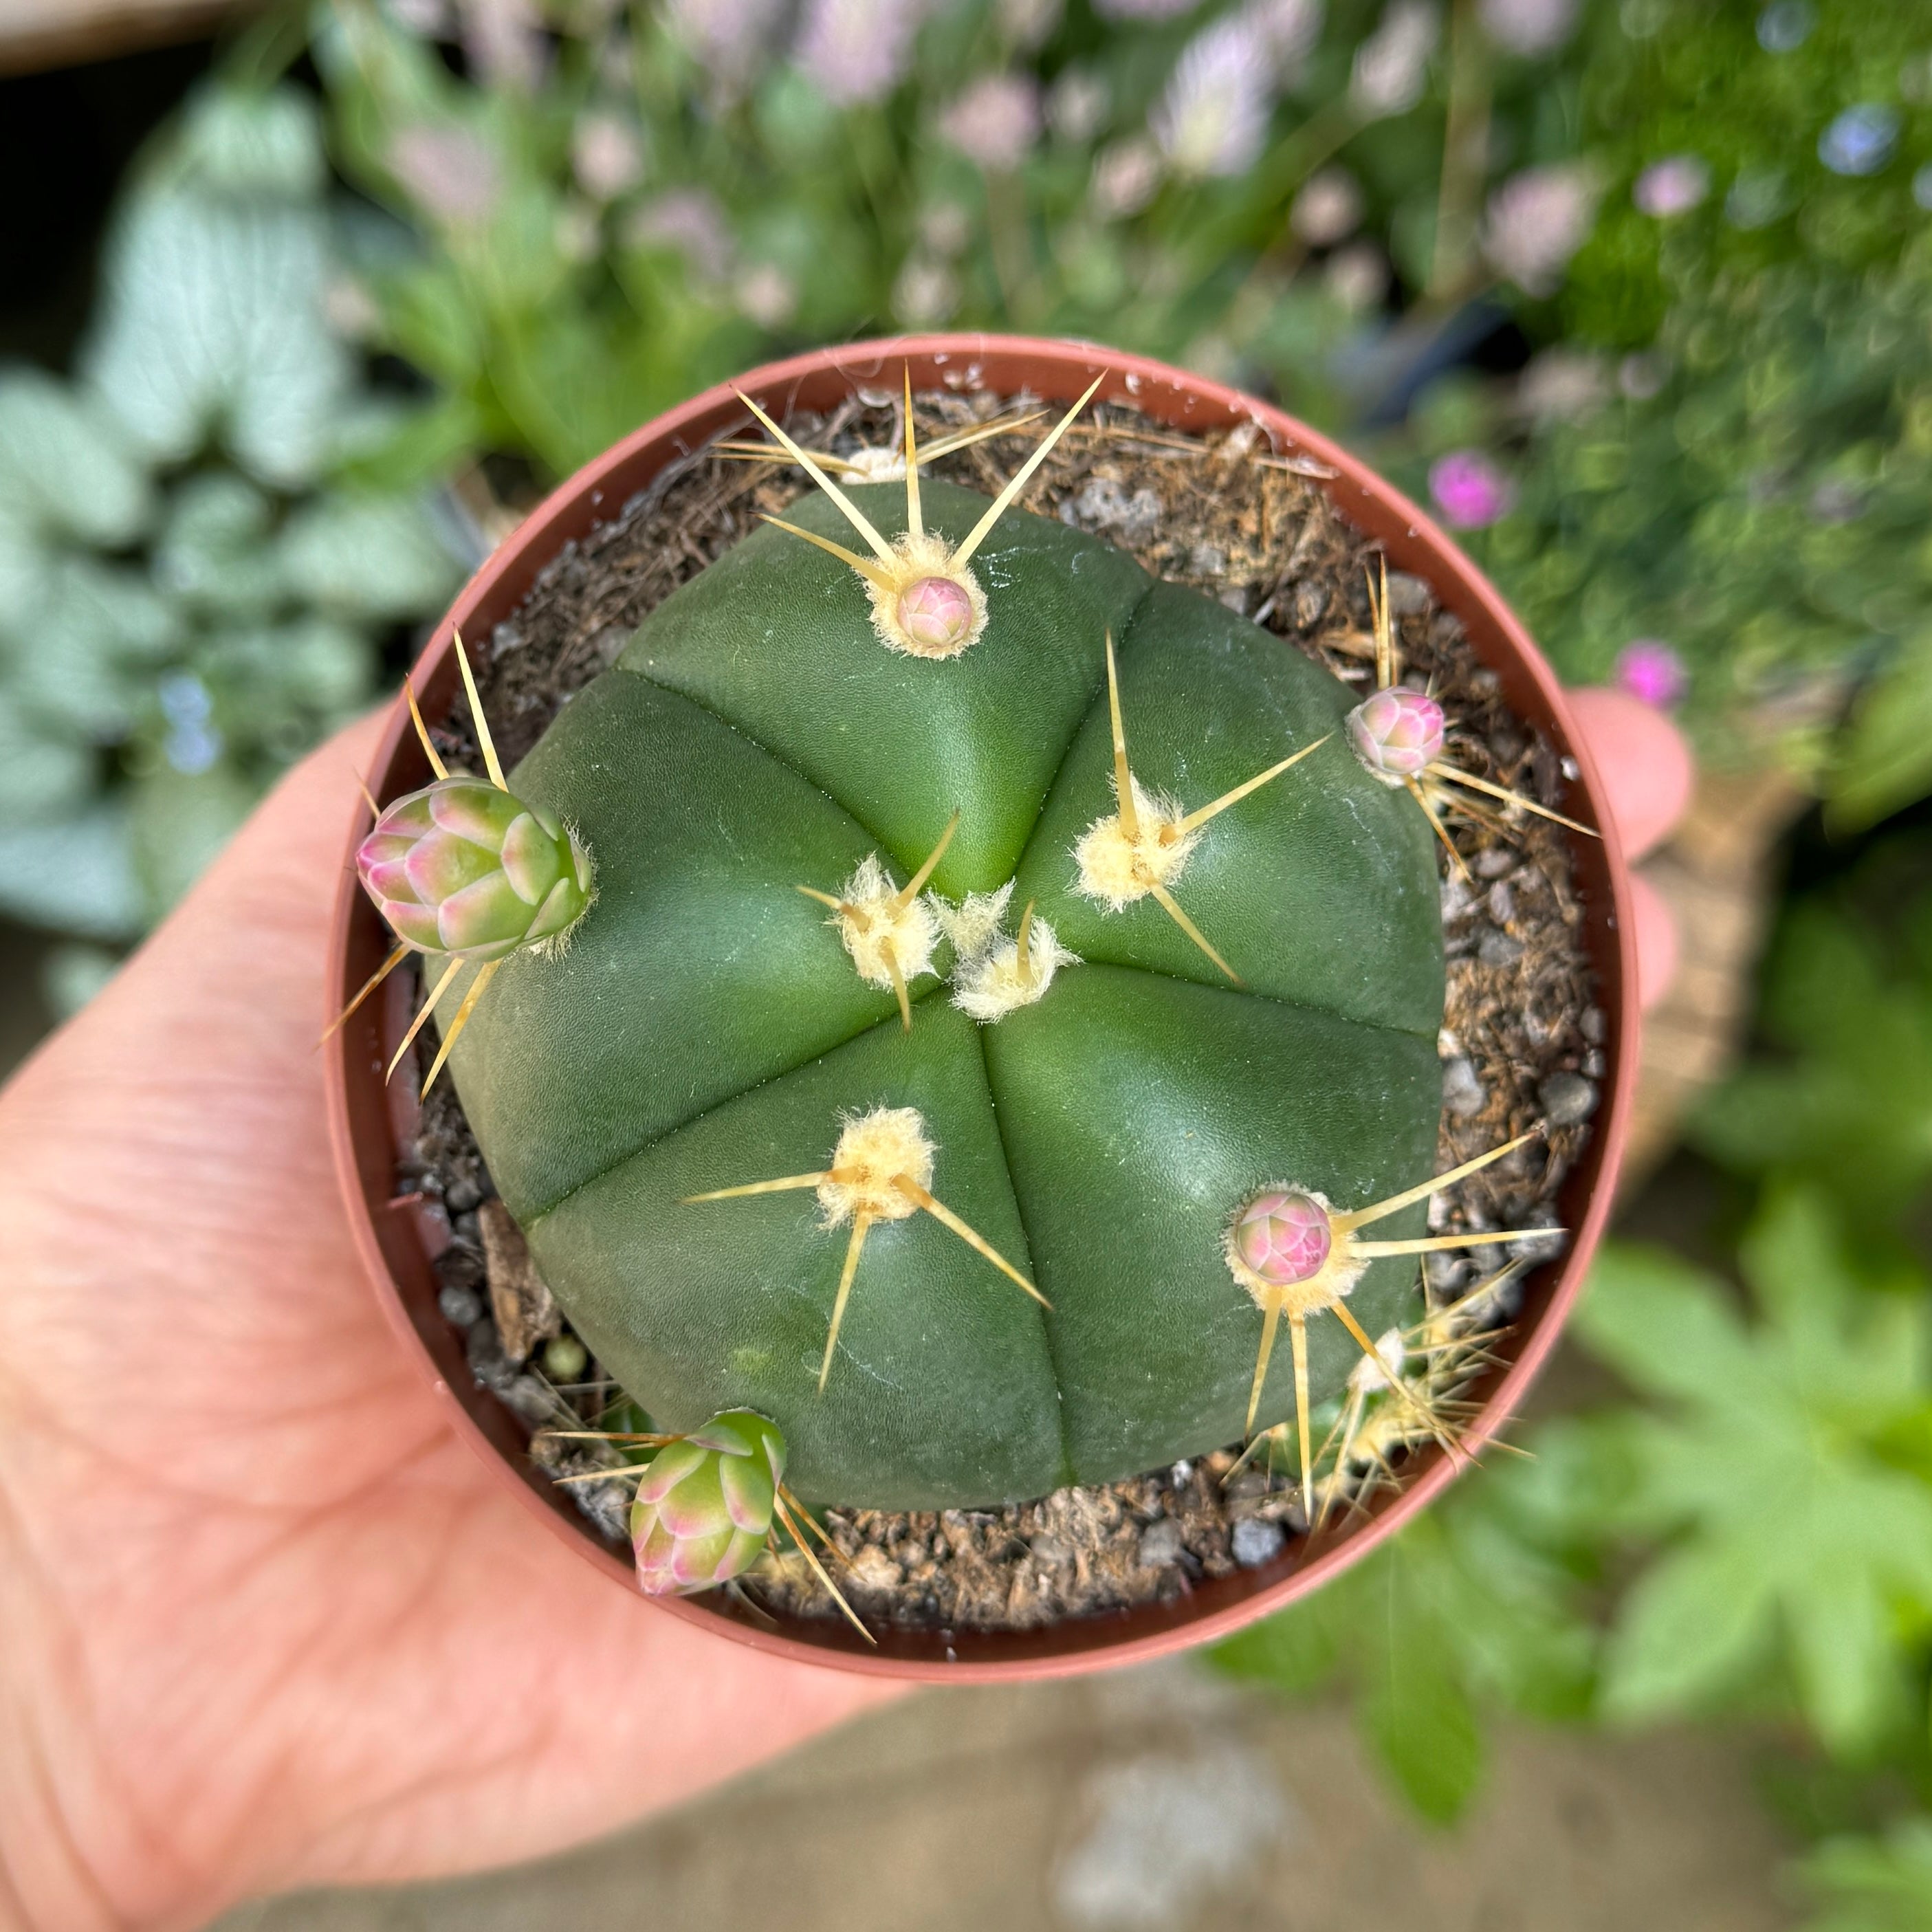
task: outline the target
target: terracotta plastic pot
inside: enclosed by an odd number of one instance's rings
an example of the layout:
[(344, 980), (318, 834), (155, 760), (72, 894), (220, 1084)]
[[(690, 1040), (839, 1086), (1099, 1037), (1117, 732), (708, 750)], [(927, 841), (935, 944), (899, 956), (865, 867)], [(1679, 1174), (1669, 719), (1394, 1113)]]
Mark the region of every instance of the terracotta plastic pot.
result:
[[(986, 388), (1069, 403), (1104, 370), (1100, 398), (1130, 403), (1181, 432), (1208, 433), (1252, 418), (1282, 453), (1297, 452), (1334, 474), (1324, 487), (1353, 524), (1384, 544), (1392, 565), (1425, 578), (1464, 626), (1476, 655), (1498, 675), (1510, 706), (1574, 761), (1579, 781), (1565, 809), (1602, 830), (1602, 841), (1571, 836), (1571, 855), (1585, 910), (1583, 933), (1607, 1020), (1604, 1093), (1588, 1148), (1564, 1183), (1556, 1204), (1573, 1238), (1565, 1256), (1529, 1274), (1525, 1304), (1469, 1430), (1472, 1448), (1517, 1409), (1578, 1291), (1610, 1210), (1636, 1075), (1636, 985), (1625, 870), (1588, 751), (1576, 736), (1557, 680), (1498, 594), (1447, 536), (1408, 500), (1334, 444), (1266, 404), (1162, 364), (1089, 346), (1024, 338), (920, 336), (817, 352), (752, 372), (738, 385), (782, 418), (790, 408), (827, 412), (859, 388), (897, 389), (908, 362), (915, 389)], [(891, 1676), (955, 1682), (1067, 1675), (1135, 1661), (1220, 1637), (1318, 1587), (1361, 1558), (1440, 1494), (1460, 1466), (1432, 1450), (1411, 1465), (1411, 1480), (1353, 1522), (1296, 1541), (1274, 1563), (1202, 1583), (1180, 1600), (1022, 1632), (883, 1631), (871, 1651), (840, 1621), (755, 1623), (722, 1593), (658, 1601), (657, 1610), (797, 1660)], [(394, 1326), (447, 1401), (452, 1425), (544, 1524), (625, 1589), (635, 1589), (627, 1552), (612, 1548), (527, 1457), (525, 1432), (508, 1409), (472, 1381), (460, 1337), (439, 1312), (434, 1260), (450, 1233), (440, 1204), (397, 1191), (398, 1146), (413, 1129), (415, 1106), (404, 1082), (386, 1088), (382, 1070), (407, 1021), (406, 998), (392, 980), (394, 998), (370, 1000), (328, 1048), (328, 1092), (338, 1168), (357, 1241)], [(443, 716), (457, 698), (453, 631), (486, 639), (564, 545), (617, 513), (668, 464), (747, 419), (730, 388), (715, 388), (645, 426), (567, 481), (505, 542), (468, 585), (433, 636), (414, 674), (428, 717)], [(346, 862), (332, 940), (328, 990), (332, 1015), (382, 960), (389, 938)], [(367, 782), (382, 802), (428, 782), (430, 774), (399, 701)], [(350, 832), (349, 851), (368, 829), (366, 808)]]

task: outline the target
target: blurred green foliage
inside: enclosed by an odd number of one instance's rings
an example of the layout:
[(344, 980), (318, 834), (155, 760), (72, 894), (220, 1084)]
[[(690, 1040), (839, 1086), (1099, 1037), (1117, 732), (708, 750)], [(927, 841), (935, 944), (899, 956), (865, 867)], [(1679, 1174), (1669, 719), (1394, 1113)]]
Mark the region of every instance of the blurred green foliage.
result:
[[(433, 609), (454, 586), (458, 570), (415, 496), (343, 489), (332, 479), (362, 440), (386, 434), (393, 408), (379, 404), (327, 316), (334, 267), (326, 164), (314, 104), (293, 88), (260, 94), (218, 86), (204, 92), (152, 154), (122, 200), (105, 249), (100, 302), (71, 381), (24, 366), (0, 370), (0, 910), (110, 944), (134, 938), (183, 890), (276, 772), (370, 699), (380, 632)], [(78, 998), (98, 977), (83, 957), (61, 962), (57, 996)]]
[[(1495, 184), (1574, 150), (1579, 49), (1567, 0), (1459, 6), (1449, 32), (1427, 0), (1253, 0), (1210, 13), (1155, 0), (1091, 9), (1082, 0), (808, 0), (796, 10), (766, 0), (700, 0), (628, 10), (568, 0), (546, 12), (412, 3), (332, 9), (317, 40), (344, 166), (410, 234), (368, 264), (382, 342), (432, 376), (445, 394), (390, 454), (402, 474), (482, 448), (523, 451), (550, 475), (574, 468), (651, 413), (763, 358), (804, 344), (940, 324), (1089, 336), (1271, 386), (1320, 418), (1339, 412), (1331, 355), (1346, 339), (1368, 338), (1396, 272), (1449, 299), (1493, 280), (1480, 218)], [(1588, 225), (1581, 184), (1534, 245), (1492, 249), (1545, 291)], [(1451, 100), (1465, 130), (1445, 187), (1442, 165)], [(1549, 16), (1530, 52), (1516, 20)], [(483, 14), (510, 22), (485, 39)]]
[(1925, 1070), (1932, 1001), (1932, 836), (1918, 830), (1880, 839), (1847, 877), (1800, 897), (1784, 920), (1767, 971), (1762, 1050), (1707, 1106), (1697, 1137), (1755, 1190), (1732, 1280), (1661, 1250), (1612, 1243), (1600, 1256), (1571, 1333), (1616, 1382), (1618, 1398), (1545, 1420), (1522, 1438), (1533, 1460), (1489, 1466), (1335, 1586), (1222, 1647), (1217, 1661), (1293, 1694), (1347, 1684), (1377, 1754), (1425, 1817), (1453, 1820), (1480, 1791), (1485, 1718), (1502, 1711), (1618, 1726), (1724, 1718), (1756, 1719), (1806, 1740), (1799, 1771), (1820, 1795), (1795, 1808), (1829, 1836), (1798, 1870), (1821, 1932), (1923, 1926), (1932, 1906), (1932, 1290), (1923, 1212), (1932, 1201)]

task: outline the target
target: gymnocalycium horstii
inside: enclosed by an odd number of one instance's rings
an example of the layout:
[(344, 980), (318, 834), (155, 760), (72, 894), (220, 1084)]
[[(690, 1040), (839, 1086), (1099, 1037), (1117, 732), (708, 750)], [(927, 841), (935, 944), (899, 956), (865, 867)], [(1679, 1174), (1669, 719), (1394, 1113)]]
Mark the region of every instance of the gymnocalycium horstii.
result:
[[(1094, 392), (1070, 410), (997, 499), (920, 477), (908, 382), (902, 479), (838, 482), (748, 398), (746, 405), (818, 488), (666, 598), (512, 774), (500, 770), (458, 641), (489, 779), (449, 776), (382, 809), (360, 863), (405, 955), (424, 952), (432, 1008), (463, 986), (430, 1078), (447, 1059), (491, 1174), (556, 1298), (600, 1360), (700, 1473), (640, 1501), (634, 1523), (646, 1588), (698, 1588), (740, 1574), (770, 1517), (729, 1516), (733, 1481), (706, 1433), (751, 1414), (805, 1502), (892, 1509), (986, 1507), (1123, 1478), (1292, 1426), (1304, 1489), (1311, 1488), (1310, 1412), (1356, 1389), (1390, 1385), (1438, 1440), (1454, 1434), (1371, 1342), (1414, 1320), (1419, 1253), (1517, 1240), (1521, 1230), (1430, 1235), (1429, 1197), (1521, 1143), (1435, 1176), (1444, 968), (1432, 820), (1444, 798), (1439, 706), (1395, 680), (1384, 587), (1376, 602), (1384, 688), (1364, 701), (1294, 646), (1087, 534), (1016, 508), (1017, 493)], [(680, 1531), (677, 1498), (695, 1483), (706, 1505)]]

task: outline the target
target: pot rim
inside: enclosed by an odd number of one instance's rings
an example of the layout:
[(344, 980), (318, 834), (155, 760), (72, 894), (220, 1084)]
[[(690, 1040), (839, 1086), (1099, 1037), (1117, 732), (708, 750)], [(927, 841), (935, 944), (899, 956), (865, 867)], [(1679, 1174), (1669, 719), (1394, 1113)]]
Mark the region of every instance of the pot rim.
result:
[[(1383, 544), (1391, 564), (1420, 574), (1458, 619), (1517, 714), (1539, 728), (1576, 768), (1572, 813), (1601, 832), (1600, 842), (1568, 835), (1586, 910), (1584, 935), (1598, 977), (1609, 1071), (1589, 1147), (1564, 1182), (1562, 1198), (1584, 1202), (1566, 1253), (1525, 1276), (1528, 1297), (1507, 1368), (1491, 1376), (1462, 1444), (1472, 1455), (1514, 1414), (1577, 1297), (1612, 1208), (1637, 1079), (1638, 1004), (1628, 874), (1600, 778), (1552, 671), (1496, 590), (1434, 520), (1348, 452), (1270, 404), (1150, 358), (1076, 340), (958, 332), (889, 338), (799, 354), (712, 388), (646, 424), (562, 482), (485, 560), (434, 628), (412, 674), (428, 716), (443, 716), (457, 690), (452, 640), (459, 628), (487, 632), (520, 605), (542, 567), (596, 523), (610, 519), (664, 467), (748, 418), (734, 390), (743, 389), (777, 415), (876, 382), (897, 392), (899, 364), (910, 365), (916, 389), (991, 388), (1070, 403), (1098, 374), (1097, 399), (1129, 402), (1184, 433), (1254, 422), (1279, 453), (1303, 458), (1348, 519)], [(1022, 1631), (888, 1631), (868, 1651), (843, 1623), (795, 1621), (770, 1630), (739, 1618), (722, 1594), (645, 1600), (654, 1608), (772, 1654), (875, 1676), (944, 1682), (1008, 1681), (1074, 1675), (1147, 1660), (1221, 1638), (1309, 1593), (1366, 1556), (1442, 1493), (1467, 1457), (1430, 1448), (1415, 1478), (1358, 1525), (1304, 1538), (1274, 1562), (1203, 1583), (1180, 1599)], [(440, 1204), (394, 1192), (396, 1149), (411, 1130), (413, 1106), (405, 1087), (383, 1088), (382, 1069), (404, 1022), (396, 1001), (374, 998), (332, 1038), (323, 1054), (331, 1138), (354, 1240), (390, 1324), (447, 1402), (455, 1430), (541, 1521), (628, 1590), (632, 1570), (530, 1461), (507, 1409), (469, 1376), (460, 1340), (437, 1310), (432, 1260), (449, 1232)], [(357, 880), (352, 855), (372, 820), (358, 801), (332, 928), (326, 992), (331, 1020), (387, 949), (388, 938)], [(428, 782), (428, 773), (400, 697), (373, 759), (368, 786), (380, 801)]]

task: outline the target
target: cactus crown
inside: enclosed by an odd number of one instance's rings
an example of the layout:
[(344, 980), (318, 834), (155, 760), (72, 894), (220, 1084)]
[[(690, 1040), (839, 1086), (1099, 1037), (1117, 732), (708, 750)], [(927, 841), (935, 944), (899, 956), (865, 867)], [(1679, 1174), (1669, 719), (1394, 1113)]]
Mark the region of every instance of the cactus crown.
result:
[[(1083, 533), (1015, 508), (1013, 498), (1078, 412), (1064, 416), (997, 499), (920, 478), (908, 381), (903, 490), (812, 455), (748, 398), (752, 412), (819, 488), (660, 603), (609, 671), (572, 699), (516, 775), (517, 794), (595, 846), (601, 896), (566, 956), (525, 945), (460, 969), (504, 976), (480, 1013), (472, 982), (446, 1040), (466, 1110), (496, 1181), (551, 1288), (602, 1364), (654, 1414), (680, 1426), (750, 1411), (782, 1426), (793, 1479), (818, 1499), (893, 1508), (980, 1504), (1127, 1475), (1293, 1423), (1304, 1485), (1317, 1403), (1392, 1404), (1446, 1442), (1455, 1420), (1369, 1337), (1402, 1330), (1420, 1252), (1516, 1235), (1426, 1236), (1427, 1198), (1521, 1142), (1433, 1178), (1444, 964), (1427, 796), (1439, 758), (1389, 784), (1362, 749), (1428, 751), (1408, 719), (1353, 721), (1354, 694), (1292, 646)], [(703, 1490), (717, 1548), (692, 1560), (716, 1581), (745, 1552), (725, 1484)], [(641, 1490), (653, 1576), (674, 1525)], [(1292, 1391), (1269, 1371), (1284, 1316), (1294, 1358)], [(1390, 698), (1396, 686), (1384, 591), (1375, 610)], [(686, 1427), (682, 1460), (728, 1456)]]

